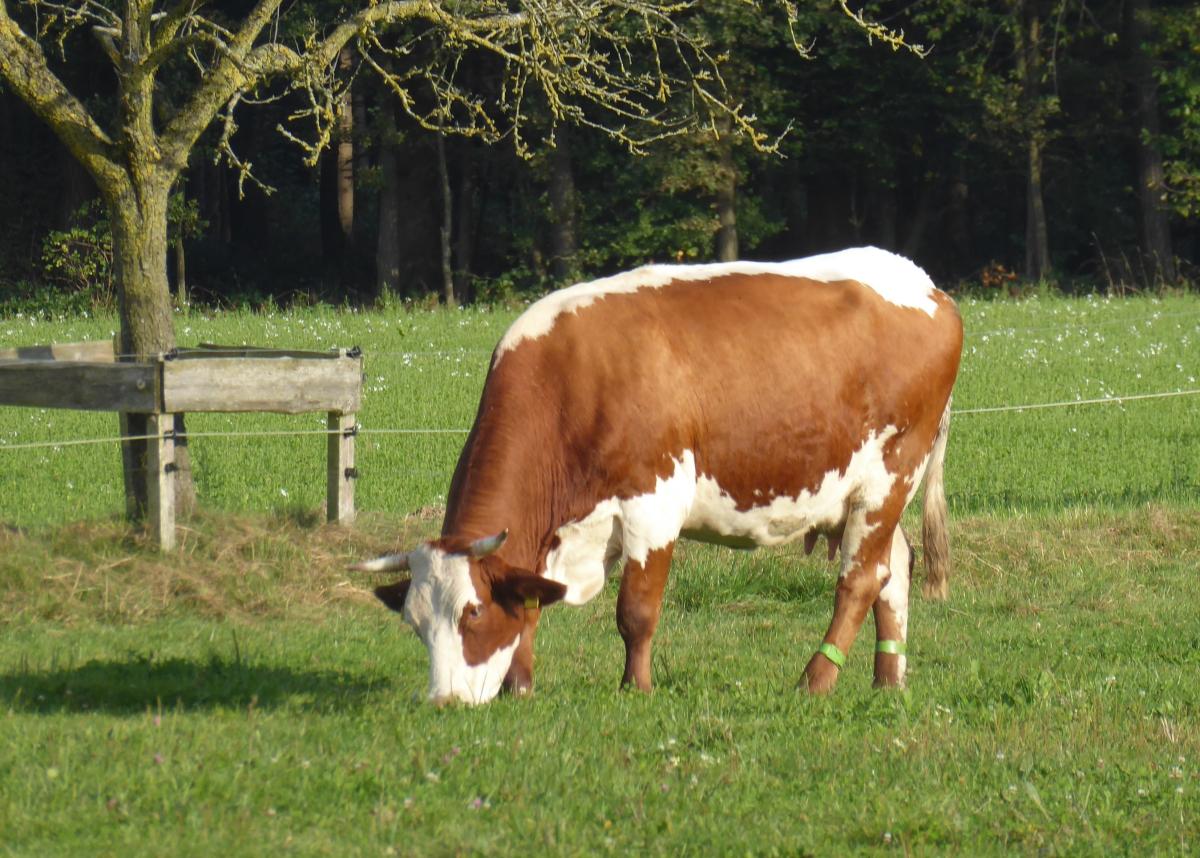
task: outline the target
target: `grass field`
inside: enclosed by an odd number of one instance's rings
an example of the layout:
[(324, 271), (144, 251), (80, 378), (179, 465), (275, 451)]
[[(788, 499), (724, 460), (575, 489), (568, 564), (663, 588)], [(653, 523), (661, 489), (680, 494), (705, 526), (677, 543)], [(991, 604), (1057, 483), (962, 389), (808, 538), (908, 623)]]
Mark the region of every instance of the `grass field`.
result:
[[(788, 549), (743, 553), (690, 544), (680, 547), (656, 646), (654, 695), (617, 694), (622, 648), (614, 627), (614, 585), (584, 608), (548, 610), (539, 636), (538, 691), (533, 699), (437, 711), (421, 703), (427, 660), (421, 643), (367, 596), (373, 578), (343, 571), (347, 559), (409, 544), (433, 532), (461, 435), (363, 435), (358, 525), (350, 532), (322, 525), (323, 440), (201, 439), (192, 442), (204, 512), (187, 526), (178, 555), (160, 559), (120, 522), (118, 454), (107, 446), (2, 450), (3, 445), (114, 435), (115, 417), (14, 409), (0, 416), (0, 757), (0, 854), (594, 854), (1193, 854), (1200, 845), (1200, 625), (1196, 596), (1200, 548), (1200, 396), (1179, 398), (994, 414), (962, 413), (953, 424), (946, 474), (957, 567), (949, 603), (913, 602), (910, 687), (900, 694), (871, 691), (869, 646), (857, 646), (835, 694), (823, 700), (800, 696), (794, 687), (829, 618), (832, 568)], [(955, 404), (959, 410), (1200, 388), (1200, 298), (962, 301), (968, 339)], [(470, 424), (489, 349), (514, 314), (499, 311), (369, 314), (311, 311), (181, 317), (180, 340), (308, 347), (361, 344), (369, 362), (364, 428), (464, 428)], [(112, 320), (0, 321), (4, 342), (22, 344), (108, 336)], [(321, 427), (316, 417), (197, 416), (191, 430)]]

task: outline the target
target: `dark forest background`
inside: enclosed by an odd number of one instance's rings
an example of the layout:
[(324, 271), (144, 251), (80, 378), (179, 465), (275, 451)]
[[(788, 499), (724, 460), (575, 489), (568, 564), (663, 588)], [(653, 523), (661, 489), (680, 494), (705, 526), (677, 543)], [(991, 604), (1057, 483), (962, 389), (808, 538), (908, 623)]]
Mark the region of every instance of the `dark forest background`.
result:
[[(534, 115), (524, 133), (533, 153), (523, 158), (509, 139), (494, 145), (422, 130), (403, 114), (348, 48), (340, 60), (350, 90), (340, 104), (339, 135), (313, 169), (276, 129), (298, 105), (280, 100), (243, 111), (232, 145), (271, 193), (215, 157), (216, 135), (195, 150), (172, 208), (171, 282), (196, 301), (220, 303), (303, 300), (361, 303), (387, 296), (424, 301), (501, 300), (652, 261), (785, 259), (867, 242), (911, 256), (944, 285), (1017, 292), (1031, 283), (1052, 283), (1065, 290), (1186, 288), (1200, 280), (1200, 11), (1193, 2), (1007, 0), (1003, 2), (908, 2), (871, 4), (868, 12), (930, 50), (924, 58), (868, 42), (860, 28), (816, 2), (800, 9), (798, 32), (813, 45), (813, 59), (801, 59), (778, 26), (759, 19), (751, 7), (727, 0), (702, 5), (703, 25), (714, 42), (731, 50), (726, 82), (779, 140), (777, 153), (763, 153), (722, 129), (663, 141), (635, 156), (604, 134), (582, 127), (550, 129)], [(20, 100), (0, 87), (0, 300), (56, 296), (93, 303), (107, 300), (106, 223), (89, 176)], [(69, 49), (68, 85), (101, 113), (111, 88), (111, 67), (95, 43), (82, 36)], [(465, 70), (486, 93), (491, 70), (482, 62)]]

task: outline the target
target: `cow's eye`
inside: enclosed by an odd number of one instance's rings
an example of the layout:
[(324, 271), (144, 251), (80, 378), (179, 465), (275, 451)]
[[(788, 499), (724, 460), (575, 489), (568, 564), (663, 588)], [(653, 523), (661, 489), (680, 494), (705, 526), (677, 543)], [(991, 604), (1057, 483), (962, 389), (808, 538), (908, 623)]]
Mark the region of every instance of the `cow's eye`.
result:
[(467, 607), (467, 617), (472, 620), (477, 620), (481, 618), (485, 609), (482, 604), (474, 604)]

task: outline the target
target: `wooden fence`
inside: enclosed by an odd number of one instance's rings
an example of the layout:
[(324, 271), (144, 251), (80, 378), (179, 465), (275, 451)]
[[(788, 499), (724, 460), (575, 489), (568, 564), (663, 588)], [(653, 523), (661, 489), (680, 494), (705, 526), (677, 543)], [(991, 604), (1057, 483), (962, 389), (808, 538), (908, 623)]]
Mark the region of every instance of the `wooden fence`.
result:
[(0, 349), (0, 405), (109, 411), (148, 415), (146, 476), (149, 532), (163, 551), (175, 545), (175, 415), (190, 412), (271, 412), (293, 414), (325, 411), (328, 415), (327, 484), (327, 519), (346, 523), (354, 518), (354, 500), (356, 415), (362, 402), (362, 359), (359, 350), (301, 351), (215, 346), (182, 349), (142, 362), (117, 361), (111, 341)]

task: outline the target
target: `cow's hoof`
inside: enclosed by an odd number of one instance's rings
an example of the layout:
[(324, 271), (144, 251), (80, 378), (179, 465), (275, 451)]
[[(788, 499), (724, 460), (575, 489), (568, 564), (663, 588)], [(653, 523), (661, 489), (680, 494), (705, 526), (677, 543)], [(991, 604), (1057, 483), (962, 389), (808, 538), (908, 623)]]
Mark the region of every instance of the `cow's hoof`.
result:
[(902, 688), (904, 684), (903, 656), (885, 652), (876, 652), (874, 663), (874, 674), (873, 687), (879, 689), (886, 689), (890, 688), (897, 689)]
[(528, 697), (533, 695), (533, 686), (532, 677), (522, 673), (514, 672), (509, 673), (506, 677), (502, 685), (502, 691), (507, 694), (517, 697)]
[(804, 672), (804, 677), (801, 681), (801, 688), (812, 694), (825, 694), (830, 692), (836, 684), (838, 675), (838, 668), (823, 655), (817, 654), (811, 658)]

